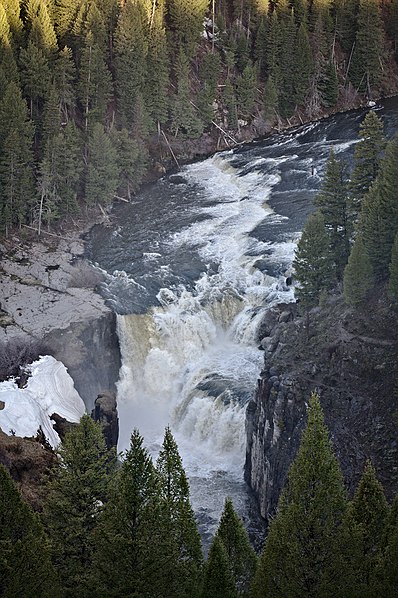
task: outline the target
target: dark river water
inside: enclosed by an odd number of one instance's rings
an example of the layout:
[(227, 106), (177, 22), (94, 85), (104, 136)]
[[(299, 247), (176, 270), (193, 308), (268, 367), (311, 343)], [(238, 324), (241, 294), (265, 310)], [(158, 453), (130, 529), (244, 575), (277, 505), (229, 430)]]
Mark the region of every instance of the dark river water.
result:
[[(263, 360), (257, 333), (265, 312), (272, 304), (294, 300), (292, 287), (286, 285), (297, 241), (320, 185), (331, 148), (350, 167), (360, 124), (367, 111), (361, 110), (342, 114), (215, 155), (205, 160), (183, 167), (178, 182), (170, 175), (144, 188), (131, 204), (116, 204), (113, 211), (115, 225), (111, 228), (97, 226), (92, 230), (88, 243), (88, 256), (106, 275), (100, 292), (118, 315), (118, 330), (123, 362), (118, 387), (118, 405), (120, 420), (119, 450), (126, 450), (133, 427), (139, 427), (152, 454), (157, 456), (165, 425), (170, 425), (176, 438), (191, 484), (192, 502), (197, 514), (205, 547), (214, 532), (226, 496), (231, 496), (240, 515), (254, 526), (252, 501), (243, 480), (245, 441), (245, 405), (253, 395)], [(398, 98), (391, 98), (374, 108), (384, 122), (386, 134), (390, 138), (398, 129)]]

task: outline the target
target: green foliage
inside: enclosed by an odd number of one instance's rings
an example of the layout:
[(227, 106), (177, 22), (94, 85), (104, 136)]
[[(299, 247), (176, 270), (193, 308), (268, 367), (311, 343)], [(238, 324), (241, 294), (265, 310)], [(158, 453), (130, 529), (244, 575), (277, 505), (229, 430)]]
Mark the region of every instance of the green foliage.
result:
[(357, 307), (365, 301), (367, 294), (374, 284), (372, 265), (360, 235), (355, 240), (344, 273), (344, 297), (346, 302), (352, 306)]
[(229, 78), (227, 78), (224, 89), (223, 94), (224, 101), (227, 109), (227, 124), (230, 129), (237, 129), (238, 125), (237, 108), (236, 98), (234, 88)]
[(390, 270), (389, 287), (389, 293), (391, 297), (395, 302), (398, 306), (398, 232), (397, 232), (394, 243), (391, 256)]
[(274, 122), (276, 118), (276, 113), (278, 105), (278, 92), (276, 87), (272, 76), (270, 75), (267, 80), (265, 87), (264, 94), (264, 108), (263, 112), (266, 119)]
[(48, 542), (38, 518), (22, 500), (8, 472), (3, 465), (0, 465), (0, 594), (5, 598), (13, 598), (20, 596), (26, 598), (55, 598), (60, 596), (58, 581), (51, 563)]
[(95, 556), (92, 582), (97, 595), (113, 597), (126, 596), (156, 596), (167, 595), (167, 589), (170, 579), (166, 576), (170, 571), (170, 565), (167, 560), (168, 552), (168, 538), (164, 532), (160, 495), (159, 479), (147, 450), (143, 446), (143, 440), (136, 429), (131, 437), (129, 450), (125, 453), (122, 465), (113, 481), (110, 497), (103, 510), (96, 535), (97, 541), (97, 551)]
[(335, 105), (337, 101), (339, 92), (338, 87), (338, 81), (336, 69), (335, 65), (333, 61), (328, 61), (324, 67), (318, 86), (322, 99), (322, 104), (326, 107), (331, 107)]
[(371, 582), (371, 590), (374, 596), (381, 595), (389, 598), (395, 596), (398, 591), (398, 561), (397, 557), (398, 553), (398, 494), (394, 500), (388, 515), (381, 544), (381, 552)]
[(51, 541), (52, 559), (59, 575), (65, 596), (87, 596), (88, 585), (95, 546), (94, 532), (103, 503), (107, 497), (109, 480), (114, 468), (114, 455), (107, 448), (100, 424), (94, 422), (88, 415), (81, 417), (80, 424), (67, 434), (59, 450), (61, 465), (55, 468), (48, 484), (43, 518)]
[(190, 72), (189, 61), (185, 54), (181, 53), (178, 57), (176, 65), (177, 87), (177, 91), (175, 95), (172, 108), (173, 118), (173, 128), (179, 135), (192, 138), (199, 137), (202, 131), (202, 125), (199, 119), (196, 115), (190, 100), (190, 81), (189, 76)]
[(350, 209), (353, 220), (357, 219), (361, 209), (361, 204), (364, 197), (377, 177), (380, 167), (382, 154), (385, 148), (386, 142), (383, 129), (383, 122), (374, 111), (369, 111), (360, 126), (359, 136), (361, 140), (356, 146), (354, 156), (354, 167), (351, 175), (350, 188), (351, 193), (350, 198)]
[[(254, 576), (256, 568), (257, 560), (256, 554), (251, 546), (247, 533), (241, 520), (236, 513), (231, 499), (227, 497), (216, 536), (220, 540), (225, 549), (229, 568), (233, 573), (233, 578), (236, 589), (240, 596), (248, 595), (251, 582)], [(221, 558), (219, 549), (219, 558)]]
[(303, 19), (298, 30), (296, 40), (296, 57), (295, 64), (294, 95), (295, 103), (298, 105), (302, 105), (309, 91), (310, 83), (310, 79), (313, 69), (313, 61), (306, 23)]
[(21, 79), (24, 91), (30, 100), (31, 114), (31, 118), (38, 118), (41, 106), (49, 90), (50, 80), (50, 70), (48, 60), (43, 51), (30, 41), (27, 48), (21, 50), (20, 58), (21, 72)]
[(239, 595), (235, 587), (235, 583), (227, 553), (223, 543), (217, 534), (214, 538), (210, 548), (208, 559), (205, 566), (203, 590), (202, 598), (238, 598)]
[(117, 152), (109, 136), (100, 123), (96, 123), (93, 128), (89, 138), (88, 147), (88, 158), (86, 176), (86, 183), (85, 196), (86, 202), (90, 205), (97, 203), (104, 205), (108, 204), (113, 200), (118, 184), (119, 179), (118, 160)]
[(155, 9), (153, 21), (149, 33), (148, 42), (147, 71), (145, 81), (145, 89), (146, 103), (149, 115), (153, 122), (162, 124), (166, 123), (168, 119), (169, 103), (168, 93), (169, 81), (169, 60), (168, 56), (166, 32), (164, 25), (163, 12), (162, 5), (157, 4)]
[(140, 140), (130, 137), (126, 129), (122, 129), (121, 131), (113, 130), (111, 132), (112, 141), (116, 149), (119, 175), (119, 193), (127, 195), (127, 199), (131, 199), (132, 194), (138, 189), (146, 171), (147, 165), (147, 152), (145, 147)]
[(181, 51), (189, 57), (193, 55), (202, 30), (204, 18), (208, 7), (208, 0), (197, 0), (193, 2), (190, 0), (167, 0), (167, 12), (168, 24), (171, 36), (172, 44), (172, 53), (178, 55)]
[(245, 119), (250, 119), (253, 113), (256, 97), (256, 72), (252, 64), (247, 64), (244, 69), (242, 75), (236, 80), (236, 89), (238, 109), (240, 115)]
[(76, 89), (75, 84), (76, 76), (76, 72), (71, 49), (65, 46), (59, 53), (55, 62), (54, 69), (54, 84), (59, 94), (60, 108), (65, 122), (67, 122), (73, 117), (76, 101)]
[(340, 469), (329, 439), (318, 396), (313, 393), (309, 405), (307, 426), (303, 434), (299, 450), (290, 468), (286, 485), (280, 498), (276, 517), (272, 522), (253, 585), (253, 597), (262, 597), (268, 594), (274, 598), (290, 596), (306, 596), (311, 597), (322, 596), (324, 577), (334, 558), (336, 535), (347, 508), (347, 501)]
[(324, 217), (325, 225), (330, 237), (330, 249), (335, 265), (336, 275), (337, 279), (341, 280), (348, 258), (350, 233), (348, 225), (347, 202), (348, 191), (344, 178), (343, 164), (336, 158), (333, 149), (330, 152), (325, 174), (322, 182), (321, 189), (314, 202), (319, 208)]
[(182, 464), (177, 445), (169, 428), (166, 428), (163, 444), (157, 462), (157, 469), (160, 477), (161, 495), (164, 505), (166, 522), (168, 527), (168, 536), (171, 540), (170, 547), (170, 563), (174, 560), (173, 567), (173, 576), (170, 580), (170, 594), (176, 597), (181, 596), (200, 597), (201, 590), (203, 558), (201, 548), (200, 538), (192, 508), (190, 504), (188, 481)]
[(293, 265), (299, 286), (295, 290), (297, 297), (306, 309), (317, 305), (322, 291), (330, 289), (334, 281), (334, 270), (332, 257), (330, 251), (330, 247), (329, 236), (325, 228), (325, 221), (323, 216), (320, 212), (316, 212), (308, 218), (298, 245)]

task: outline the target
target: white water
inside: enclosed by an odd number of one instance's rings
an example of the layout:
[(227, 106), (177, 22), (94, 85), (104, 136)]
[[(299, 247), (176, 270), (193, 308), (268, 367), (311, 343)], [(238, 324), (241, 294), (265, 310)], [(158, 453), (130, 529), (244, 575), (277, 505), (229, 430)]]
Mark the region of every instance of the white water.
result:
[(278, 224), (282, 218), (272, 212), (267, 202), (271, 189), (280, 179), (276, 168), (271, 176), (263, 174), (255, 168), (264, 162), (260, 159), (250, 164), (252, 171), (244, 177), (230, 164), (228, 153), (185, 167), (183, 174), (189, 185), (198, 186), (196, 214), (209, 216), (170, 236), (168, 243), (183, 253), (189, 247), (196, 247), (203, 262), (209, 265), (189, 291), (183, 285), (176, 289), (161, 289), (157, 296), (161, 307), (153, 307), (144, 315), (117, 316), (123, 363), (118, 390), (118, 406), (120, 418), (120, 450), (126, 449), (132, 429), (138, 427), (154, 456), (162, 441), (165, 426), (170, 425), (177, 440), (184, 464), (190, 478), (193, 504), (197, 511), (205, 508), (207, 517), (217, 522), (226, 494), (233, 494), (238, 503), (245, 452), (245, 410), (247, 402), (253, 394), (257, 378), (263, 363), (263, 353), (258, 349), (256, 334), (266, 306), (293, 299), (292, 290), (285, 286), (285, 277), (272, 278), (253, 266), (259, 258), (289, 265), (294, 255), (295, 238), (276, 244), (260, 242), (249, 234), (265, 217)]

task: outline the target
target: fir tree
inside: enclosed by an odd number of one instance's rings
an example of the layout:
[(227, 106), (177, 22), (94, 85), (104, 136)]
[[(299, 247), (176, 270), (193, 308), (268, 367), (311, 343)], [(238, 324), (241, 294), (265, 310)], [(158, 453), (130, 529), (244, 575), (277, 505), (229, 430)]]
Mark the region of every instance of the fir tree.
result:
[(394, 243), (391, 256), (390, 270), (389, 287), (389, 293), (390, 297), (394, 300), (396, 305), (398, 305), (398, 232), (397, 232)]
[(312, 73), (313, 67), (312, 53), (309, 41), (307, 28), (305, 20), (302, 20), (297, 33), (296, 42), (296, 61), (295, 68), (294, 91), (294, 97), (296, 105), (302, 105), (309, 91), (310, 79)]
[(0, 463), (0, 594), (5, 598), (14, 598), (18, 596), (26, 598), (55, 598), (61, 595), (54, 570), (51, 563), (48, 542), (38, 518), (23, 501), (7, 470)]
[(372, 88), (376, 87), (380, 80), (381, 72), (383, 67), (384, 49), (384, 39), (382, 23), (380, 11), (380, 3), (376, 0), (360, 0), (357, 24), (356, 42), (352, 61), (352, 65), (349, 73), (351, 80), (356, 88), (367, 93), (368, 97), (372, 97)]
[(332, 285), (334, 280), (333, 263), (330, 251), (329, 237), (325, 228), (325, 221), (321, 212), (316, 212), (309, 217), (298, 245), (293, 265), (295, 271), (295, 275), (299, 284), (295, 291), (298, 299), (302, 302), (304, 308), (309, 308), (317, 305), (322, 291), (327, 291)]
[(72, 55), (71, 49), (65, 46), (58, 54), (54, 67), (54, 84), (58, 91), (60, 103), (60, 108), (65, 122), (67, 123), (73, 117), (76, 101), (76, 88), (75, 84), (76, 78), (76, 70)]
[(265, 85), (264, 94), (264, 107), (263, 112), (266, 119), (274, 123), (277, 115), (278, 99), (278, 92), (276, 87), (272, 76), (269, 76)]
[(166, 428), (163, 444), (157, 462), (157, 469), (159, 473), (161, 486), (161, 494), (164, 504), (166, 519), (168, 521), (169, 535), (177, 552), (173, 549), (171, 559), (173, 559), (173, 554), (177, 556), (173, 565), (173, 577), (170, 581), (170, 593), (174, 596), (200, 596), (201, 590), (203, 555), (202, 557), (200, 538), (192, 508), (190, 504), (188, 481), (182, 464), (177, 445), (169, 428)]
[(49, 56), (57, 51), (57, 40), (47, 0), (27, 0), (26, 5), (26, 17), (29, 29), (29, 42), (38, 48), (47, 56)]
[(107, 205), (113, 200), (118, 184), (119, 177), (117, 152), (104, 128), (100, 123), (96, 123), (93, 128), (89, 138), (88, 149), (88, 159), (86, 176), (85, 197), (87, 204), (92, 205), (96, 203)]
[(204, 576), (203, 593), (202, 598), (238, 598), (239, 595), (236, 589), (230, 562), (225, 548), (223, 543), (217, 534), (213, 540), (205, 567)]
[(163, 7), (157, 3), (154, 11), (149, 33), (147, 63), (145, 83), (145, 94), (148, 112), (150, 117), (154, 123), (164, 124), (168, 121), (169, 107), (168, 91), (169, 83), (169, 64), (167, 46), (166, 31), (164, 25)]
[(177, 55), (182, 51), (187, 57), (192, 57), (195, 51), (196, 44), (199, 40), (203, 25), (204, 18), (208, 7), (208, 0), (197, 0), (193, 2), (190, 0), (167, 0), (167, 4), (168, 12), (167, 12), (169, 28), (173, 45), (173, 52)]
[(307, 427), (303, 434), (299, 450), (289, 470), (287, 482), (279, 501), (277, 514), (270, 526), (269, 532), (256, 575), (253, 590), (253, 597), (271, 596), (274, 598), (290, 596), (301, 596), (316, 597), (320, 596), (325, 574), (334, 557), (336, 535), (347, 508), (347, 501), (341, 472), (329, 439), (318, 396), (313, 394), (309, 403)]
[(185, 54), (180, 53), (176, 64), (177, 86), (177, 91), (174, 97), (173, 107), (173, 128), (178, 134), (192, 138), (199, 137), (202, 131), (202, 125), (195, 113), (190, 100), (190, 85), (189, 72), (190, 74), (189, 62)]
[(251, 120), (255, 104), (256, 96), (256, 89), (257, 85), (255, 69), (251, 64), (247, 64), (243, 71), (242, 75), (236, 80), (236, 87), (238, 110), (244, 119)]
[(146, 171), (148, 158), (146, 148), (139, 139), (135, 139), (129, 136), (125, 128), (120, 131), (112, 130), (111, 135), (112, 141), (116, 149), (119, 175), (119, 185), (120, 193), (126, 195), (130, 201), (133, 193), (138, 189), (141, 182)]
[(20, 58), (21, 72), (21, 79), (25, 95), (30, 99), (30, 115), (32, 119), (36, 119), (40, 116), (43, 103), (49, 91), (51, 75), (48, 60), (43, 51), (30, 41), (27, 48), (21, 50)]
[(143, 446), (143, 439), (136, 429), (131, 437), (129, 450), (125, 453), (122, 465), (113, 482), (109, 500), (105, 506), (97, 533), (97, 551), (95, 558), (92, 583), (97, 591), (97, 595), (115, 597), (130, 595), (145, 596), (156, 596), (169, 595), (170, 565), (166, 559), (170, 551), (167, 548), (169, 539), (165, 534), (162, 526), (163, 514), (161, 509), (159, 479), (147, 450)]
[(381, 553), (371, 580), (371, 596), (383, 596), (387, 598), (392, 598), (397, 595), (398, 589), (398, 494), (394, 500), (388, 515), (381, 544)]
[[(279, 101), (279, 109), (282, 116), (287, 117), (291, 116), (295, 108), (295, 73), (296, 65), (294, 65), (296, 33), (296, 28), (293, 15), (289, 6), (288, 0), (281, 0), (278, 4), (276, 10), (277, 10), (279, 27), (278, 34), (278, 77), (277, 81)], [(270, 74), (275, 76), (271, 69)]]
[(234, 130), (238, 128), (237, 106), (234, 88), (229, 78), (227, 78), (224, 89), (223, 94), (224, 101), (227, 108), (227, 124), (229, 128)]
[(107, 448), (100, 424), (95, 422), (86, 414), (81, 419), (80, 424), (66, 435), (64, 441), (59, 450), (61, 464), (56, 467), (47, 487), (48, 492), (43, 517), (51, 542), (53, 562), (59, 574), (65, 596), (87, 596), (89, 578), (95, 545), (94, 531), (96, 527), (102, 504), (107, 496), (109, 480), (114, 467), (114, 456)]
[(354, 167), (351, 175), (350, 188), (350, 209), (354, 222), (358, 217), (360, 211), (362, 200), (371, 187), (379, 172), (382, 154), (385, 148), (386, 142), (383, 129), (383, 122), (374, 111), (369, 111), (360, 126), (359, 136), (361, 140), (356, 146), (354, 156)]
[(335, 264), (337, 278), (341, 279), (348, 259), (350, 231), (348, 229), (347, 198), (347, 189), (343, 173), (343, 166), (341, 162), (337, 160), (332, 148), (330, 153), (324, 178), (322, 182), (321, 189), (315, 199), (315, 205), (319, 207), (325, 219), (325, 224), (330, 236), (330, 248)]
[(357, 307), (365, 301), (367, 294), (374, 284), (372, 265), (360, 235), (356, 237), (344, 273), (344, 297), (346, 302), (352, 306)]
[(231, 499), (227, 497), (216, 536), (220, 539), (226, 551), (229, 567), (232, 570), (235, 587), (240, 596), (248, 595), (250, 584), (254, 576), (257, 562), (257, 557), (250, 543), (247, 533), (241, 520), (235, 512)]
[(370, 589), (371, 582), (380, 554), (381, 543), (388, 513), (388, 505), (384, 493), (383, 487), (377, 479), (374, 468), (368, 460), (366, 465), (352, 502), (350, 508), (353, 519), (361, 529), (361, 543), (362, 547), (361, 562), (361, 577), (365, 584)]
[(338, 79), (335, 65), (333, 61), (331, 59), (325, 63), (322, 73), (318, 82), (318, 86), (321, 96), (322, 100), (322, 104), (326, 107), (331, 107), (335, 105), (337, 101), (339, 92), (338, 87)]

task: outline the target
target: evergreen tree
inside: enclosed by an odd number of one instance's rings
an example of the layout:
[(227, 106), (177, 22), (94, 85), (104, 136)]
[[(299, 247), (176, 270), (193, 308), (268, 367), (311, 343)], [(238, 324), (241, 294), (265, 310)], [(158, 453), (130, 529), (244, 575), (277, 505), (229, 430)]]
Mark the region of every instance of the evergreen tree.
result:
[(61, 116), (59, 95), (57, 89), (53, 86), (51, 86), (44, 108), (43, 114), (42, 131), (43, 142), (46, 143), (59, 133), (61, 126)]
[(197, 0), (193, 2), (190, 0), (167, 0), (167, 8), (168, 24), (172, 42), (171, 50), (173, 54), (177, 55), (182, 52), (190, 58), (194, 55), (196, 44), (200, 37), (202, 31), (204, 18), (208, 7), (208, 0)]
[(236, 589), (233, 575), (227, 553), (223, 543), (217, 534), (213, 540), (210, 549), (204, 572), (203, 598), (237, 598), (239, 595)]
[(113, 200), (118, 184), (119, 177), (117, 152), (104, 128), (100, 123), (96, 123), (93, 128), (89, 138), (88, 149), (88, 159), (86, 176), (85, 197), (87, 204), (92, 205), (96, 203), (107, 205)]
[(272, 76), (269, 76), (265, 85), (264, 94), (264, 107), (263, 112), (266, 119), (274, 122), (276, 118), (276, 112), (278, 105), (278, 92), (276, 87)]
[(130, 201), (133, 193), (138, 189), (141, 182), (146, 171), (148, 158), (146, 148), (140, 141), (129, 136), (125, 128), (120, 131), (112, 130), (112, 141), (116, 149), (117, 154), (119, 177), (119, 185), (120, 193), (125, 194)]
[(397, 595), (398, 589), (398, 494), (394, 500), (388, 515), (384, 532), (381, 544), (381, 554), (371, 581), (371, 590), (372, 596), (383, 596), (387, 598), (392, 598)]
[[(280, 0), (276, 8), (278, 16), (279, 29), (278, 42), (278, 77), (277, 82), (279, 101), (279, 109), (282, 116), (287, 117), (291, 116), (295, 108), (295, 75), (296, 65), (294, 61), (295, 56), (296, 28), (293, 14), (290, 9), (288, 0)], [(270, 74), (274, 75), (271, 69)]]
[(147, 63), (145, 83), (145, 92), (147, 108), (151, 119), (155, 123), (165, 124), (168, 120), (169, 106), (168, 92), (169, 82), (169, 64), (167, 46), (166, 31), (164, 25), (163, 5), (157, 3), (154, 11), (149, 33)]
[(353, 519), (358, 525), (361, 531), (362, 548), (361, 561), (361, 577), (370, 590), (371, 582), (380, 554), (381, 543), (388, 513), (388, 505), (384, 493), (383, 487), (377, 479), (374, 468), (369, 461), (366, 464), (363, 474), (350, 507)]
[(355, 221), (358, 217), (363, 197), (366, 195), (379, 172), (382, 154), (385, 148), (386, 142), (383, 129), (383, 122), (374, 111), (369, 111), (360, 126), (359, 136), (361, 140), (356, 146), (354, 156), (354, 167), (351, 175), (350, 188), (351, 193), (350, 202), (350, 210)]
[(66, 435), (64, 441), (59, 450), (61, 464), (56, 467), (48, 484), (48, 491), (44, 511), (44, 520), (51, 542), (53, 562), (59, 574), (65, 596), (87, 596), (89, 578), (95, 544), (94, 531), (96, 527), (102, 504), (107, 496), (109, 479), (114, 467), (114, 456), (107, 448), (100, 424), (93, 421), (88, 415), (84, 415), (78, 425)]
[(355, 45), (352, 62), (349, 74), (352, 82), (356, 88), (367, 93), (368, 97), (372, 97), (372, 88), (376, 87), (379, 82), (383, 66), (384, 50), (384, 37), (380, 9), (380, 3), (376, 0), (360, 0), (357, 24), (357, 29)]
[(341, 45), (346, 52), (350, 53), (354, 45), (356, 32), (356, 24), (359, 0), (335, 0), (334, 4), (335, 16), (335, 34)]
[(363, 303), (366, 298), (368, 292), (373, 287), (374, 281), (371, 261), (368, 256), (364, 245), (361, 236), (357, 236), (353, 245), (344, 274), (344, 297), (346, 302), (350, 305), (356, 307)]
[(251, 64), (247, 64), (243, 71), (242, 75), (236, 80), (236, 87), (238, 110), (239, 112), (245, 120), (251, 120), (255, 104), (257, 83), (255, 69)]
[(45, 0), (27, 0), (26, 5), (26, 18), (29, 30), (29, 41), (31, 45), (36, 47), (42, 51), (47, 57), (57, 51), (57, 39), (52, 20), (49, 6), (51, 5)]
[(76, 70), (72, 55), (71, 49), (65, 46), (58, 54), (54, 67), (54, 84), (56, 87), (59, 95), (60, 107), (63, 118), (66, 123), (73, 117), (76, 101), (76, 87), (75, 83), (76, 79)]
[(335, 105), (337, 101), (339, 92), (338, 85), (338, 79), (335, 65), (333, 60), (330, 60), (325, 63), (322, 74), (318, 82), (318, 87), (321, 94), (322, 100), (322, 104), (326, 107), (331, 107)]
[(190, 74), (189, 62), (185, 54), (180, 53), (176, 65), (177, 87), (177, 91), (174, 97), (173, 107), (173, 128), (178, 134), (192, 138), (199, 137), (202, 131), (202, 125), (195, 113), (190, 100), (190, 85), (189, 72)]
[(102, 50), (95, 42), (91, 33), (89, 33), (86, 38), (84, 47), (82, 51), (79, 71), (78, 92), (78, 96), (83, 109), (85, 131), (87, 132), (91, 122), (95, 123), (98, 122), (103, 123), (105, 118), (107, 108), (112, 92), (112, 81), (110, 73), (106, 63), (104, 54)]
[(340, 161), (336, 159), (333, 149), (331, 149), (324, 178), (322, 182), (321, 189), (315, 200), (315, 205), (319, 207), (325, 219), (325, 225), (330, 237), (330, 248), (335, 264), (337, 278), (341, 279), (348, 259), (350, 231), (348, 229), (347, 200), (347, 189), (343, 173), (343, 165)]
[(302, 105), (309, 91), (310, 79), (312, 73), (313, 67), (312, 53), (309, 41), (307, 26), (305, 20), (302, 20), (297, 33), (296, 42), (295, 80), (294, 81), (294, 100), (297, 105)]
[(17, 48), (20, 41), (21, 41), (23, 24), (21, 20), (21, 0), (2, 0), (1, 4), (2, 4), (4, 8), (6, 13), (12, 39)]
[(29, 98), (30, 104), (30, 115), (32, 119), (38, 119), (45, 99), (49, 91), (51, 75), (48, 60), (43, 51), (30, 41), (26, 49), (22, 49), (20, 55), (21, 75), (21, 79), (25, 95)]
[(398, 135), (388, 143), (385, 156), (377, 181), (372, 186), (363, 203), (360, 227), (363, 233), (363, 237), (377, 280), (388, 278), (392, 247), (398, 228), (398, 205), (396, 199), (396, 190), (398, 186)]
[(190, 504), (188, 481), (182, 464), (177, 445), (169, 428), (166, 428), (163, 444), (157, 462), (157, 469), (159, 473), (161, 486), (161, 494), (164, 504), (169, 536), (173, 544), (177, 549), (175, 562), (173, 564), (173, 579), (170, 579), (170, 594), (176, 597), (181, 596), (200, 597), (201, 591), (203, 557), (201, 549), (200, 538), (192, 508)]
[(248, 595), (250, 584), (254, 576), (257, 562), (257, 557), (250, 543), (247, 533), (241, 520), (235, 512), (231, 499), (227, 497), (216, 536), (220, 539), (226, 551), (229, 567), (232, 571), (236, 590), (240, 596)]
[(115, 36), (115, 76), (119, 118), (120, 124), (131, 132), (133, 124), (138, 95), (143, 93), (146, 70), (146, 59), (148, 52), (148, 29), (147, 16), (143, 6), (139, 3), (129, 1), (125, 3), (119, 16)]
[(398, 306), (398, 232), (397, 232), (394, 243), (391, 256), (390, 270), (389, 287), (389, 294)]
[(227, 124), (228, 128), (235, 130), (238, 126), (237, 106), (234, 88), (229, 78), (227, 78), (224, 89), (223, 94), (223, 99), (225, 103), (227, 110)]
[(279, 501), (277, 514), (270, 526), (269, 532), (256, 575), (253, 590), (253, 597), (271, 596), (274, 598), (290, 596), (299, 596), (318, 597), (322, 595), (324, 576), (334, 558), (336, 535), (347, 508), (347, 501), (341, 472), (329, 439), (318, 396), (313, 394), (309, 403), (307, 427), (303, 434), (299, 450), (289, 470), (287, 482)]
[(147, 450), (143, 446), (143, 440), (136, 429), (131, 437), (129, 450), (125, 453), (122, 465), (113, 482), (110, 497), (103, 511), (97, 533), (97, 552), (95, 556), (93, 572), (93, 583), (97, 595), (113, 597), (128, 596), (169, 596), (170, 564), (167, 560), (169, 539), (164, 533), (162, 525), (163, 514), (161, 509), (159, 479)]
[(329, 237), (325, 227), (325, 221), (323, 215), (319, 212), (314, 212), (308, 219), (299, 242), (293, 264), (295, 275), (299, 284), (295, 290), (297, 297), (302, 303), (305, 309), (318, 305), (321, 292), (330, 289), (334, 280), (333, 263), (330, 248)]
[(48, 542), (38, 518), (23, 501), (7, 470), (0, 463), (0, 594), (5, 598), (14, 598), (18, 596), (26, 598), (55, 598), (61, 595), (54, 570), (51, 564)]

